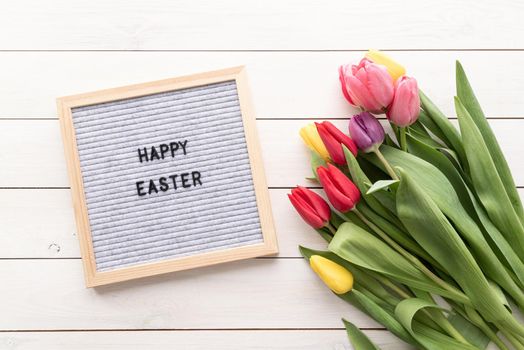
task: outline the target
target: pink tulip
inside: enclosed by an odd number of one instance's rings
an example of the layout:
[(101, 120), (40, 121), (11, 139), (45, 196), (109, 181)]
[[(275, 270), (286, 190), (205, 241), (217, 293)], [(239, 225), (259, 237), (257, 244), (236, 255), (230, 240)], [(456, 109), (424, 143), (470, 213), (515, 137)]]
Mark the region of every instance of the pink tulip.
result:
[(403, 76), (397, 80), (395, 84), (395, 91), (393, 100), (386, 114), (388, 119), (394, 124), (400, 127), (405, 127), (414, 123), (418, 118), (420, 111), (420, 100), (417, 82), (415, 78)]
[(344, 65), (339, 68), (339, 78), (341, 82), (342, 91), (349, 103), (356, 106), (373, 113), (382, 113), (391, 102), (393, 98), (394, 92), (393, 79), (389, 74), (385, 66), (376, 64), (365, 58), (357, 65)]

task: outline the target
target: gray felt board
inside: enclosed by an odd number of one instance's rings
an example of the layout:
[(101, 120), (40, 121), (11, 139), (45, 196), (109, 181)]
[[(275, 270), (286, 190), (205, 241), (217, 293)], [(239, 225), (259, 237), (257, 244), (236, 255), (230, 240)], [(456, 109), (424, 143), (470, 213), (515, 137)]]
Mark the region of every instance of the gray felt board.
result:
[(107, 271), (140, 264), (259, 243), (263, 241), (235, 80), (106, 103), (74, 108), (72, 113), (81, 168), (97, 271)]

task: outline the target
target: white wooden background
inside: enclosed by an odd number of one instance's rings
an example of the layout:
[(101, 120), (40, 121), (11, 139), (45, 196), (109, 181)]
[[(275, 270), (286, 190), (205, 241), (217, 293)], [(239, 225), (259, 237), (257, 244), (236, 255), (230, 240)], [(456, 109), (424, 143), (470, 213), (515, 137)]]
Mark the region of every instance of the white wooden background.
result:
[[(297, 253), (297, 244), (320, 248), (323, 242), (295, 215), (284, 194), (309, 174), (305, 152), (297, 133), (300, 126), (315, 119), (330, 119), (343, 128), (347, 127), (346, 117), (352, 113), (339, 92), (337, 66), (348, 61), (356, 62), (367, 48), (382, 48), (405, 65), (431, 97), (453, 118), (454, 59), (462, 60), (514, 172), (517, 185), (524, 190), (524, 64), (524, 3), (519, 0), (492, 1), (474, 0), (405, 1), (371, 2), (351, 0), (324, 1), (306, 0), (243, 0), (197, 1), (18, 0), (0, 2), (0, 349), (350, 349), (339, 318), (351, 319), (385, 349), (407, 349), (404, 345), (367, 317), (328, 293)], [(94, 289), (85, 290), (55, 105), (57, 96), (187, 74), (246, 63), (254, 100), (281, 253), (275, 257), (255, 259)]]

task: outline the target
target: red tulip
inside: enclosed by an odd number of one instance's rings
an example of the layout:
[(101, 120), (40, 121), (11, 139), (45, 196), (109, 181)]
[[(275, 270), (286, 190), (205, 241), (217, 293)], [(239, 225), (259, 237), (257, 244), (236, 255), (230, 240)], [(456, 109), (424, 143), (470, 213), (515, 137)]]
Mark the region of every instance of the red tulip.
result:
[(326, 193), (329, 200), (335, 209), (343, 213), (353, 210), (360, 199), (360, 192), (354, 183), (341, 171), (336, 167), (330, 164), (328, 164), (327, 168), (321, 166), (317, 168), (318, 177)]
[(342, 145), (344, 145), (356, 156), (358, 151), (356, 145), (352, 139), (337, 128), (333, 124), (328, 121), (325, 121), (321, 123), (315, 123), (318, 132), (331, 158), (335, 164), (342, 165), (346, 165), (346, 159), (343, 150)]
[(288, 196), (292, 204), (303, 219), (315, 229), (320, 229), (328, 224), (331, 216), (331, 209), (325, 200), (320, 196), (314, 192), (306, 188), (297, 185), (297, 188), (293, 189)]

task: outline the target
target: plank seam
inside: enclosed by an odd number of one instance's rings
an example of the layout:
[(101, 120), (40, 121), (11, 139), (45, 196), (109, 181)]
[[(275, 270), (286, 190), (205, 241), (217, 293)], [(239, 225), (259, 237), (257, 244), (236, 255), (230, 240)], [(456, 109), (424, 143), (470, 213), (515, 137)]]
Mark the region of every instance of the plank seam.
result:
[[(294, 328), (293, 327), (279, 328), (272, 327), (270, 328), (193, 328), (195, 329), (187, 328), (169, 328), (147, 329), (129, 329), (125, 328), (121, 329), (48, 329), (50, 330), (43, 329), (29, 330), (31, 329), (0, 330), (0, 333), (43, 333), (50, 332), (48, 333), (65, 332), (159, 332), (192, 332), (215, 331), (219, 332), (230, 331), (336, 331), (345, 330), (345, 328), (332, 327)], [(366, 331), (389, 331), (385, 328), (377, 327), (364, 327), (359, 329)]]
[[(81, 260), (81, 257), (0, 257), (0, 261), (6, 261), (27, 260)], [(256, 257), (252, 259), (261, 260), (301, 260), (304, 258), (297, 256), (266, 256), (262, 257)]]
[[(178, 52), (199, 53), (222, 52), (226, 53), (231, 52), (367, 52), (369, 48), (359, 48), (355, 49), (0, 49), (0, 53), (5, 52), (18, 52), (22, 53), (27, 52)], [(498, 51), (503, 52), (520, 52), (524, 51), (524, 48), (419, 48), (415, 49), (413, 48), (403, 49), (399, 48), (387, 49), (379, 49), (380, 51), (387, 52), (494, 52)]]
[[(348, 117), (304, 117), (296, 118), (286, 117), (282, 118), (268, 117), (257, 117), (256, 120), (265, 121), (296, 121), (331, 120), (348, 120)], [(27, 117), (29, 118), (21, 117), (0, 117), (0, 121), (58, 121), (58, 117)], [(485, 118), (488, 120), (524, 120), (524, 116), (489, 116)], [(387, 120), (387, 118), (383, 116), (378, 116), (377, 119), (382, 120)], [(457, 120), (458, 118), (454, 116), (451, 116), (447, 118), (450, 120)]]
[[(62, 187), (34, 187), (28, 186), (20, 187), (4, 186), (0, 186), (0, 190), (68, 190), (71, 188), (66, 186)], [(269, 186), (268, 189), (271, 190), (289, 190), (295, 188), (295, 186)], [(309, 189), (322, 189), (322, 187), (320, 186), (303, 186)], [(515, 187), (518, 189), (524, 189), (524, 185), (519, 185)]]

